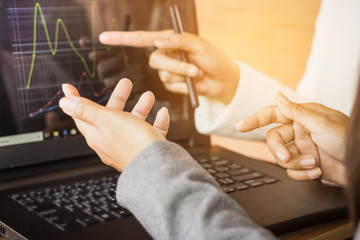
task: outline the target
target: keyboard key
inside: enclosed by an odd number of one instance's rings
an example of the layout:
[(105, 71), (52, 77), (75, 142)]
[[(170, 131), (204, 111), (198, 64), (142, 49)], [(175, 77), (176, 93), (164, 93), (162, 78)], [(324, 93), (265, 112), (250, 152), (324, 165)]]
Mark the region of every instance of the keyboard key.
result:
[(234, 180), (233, 180), (229, 178), (223, 178), (225, 179), (220, 179), (216, 180), (221, 184), (219, 185), (229, 185), (234, 183)]
[(64, 214), (64, 215), (68, 214), (72, 215), (71, 214), (67, 209), (61, 208), (62, 209), (57, 209), (57, 211), (52, 213), (48, 213), (42, 216), (44, 217), (50, 221), (52, 221), (59, 218), (60, 217)]
[(115, 203), (110, 203), (108, 207), (109, 210), (112, 210), (121, 208), (119, 204)]
[(31, 208), (32, 211), (39, 212), (39, 213), (48, 211), (52, 210), (57, 207), (52, 203), (48, 202), (46, 202), (42, 203), (43, 204), (38, 203)]
[(263, 177), (263, 174), (256, 172), (252, 172), (254, 173), (251, 173), (243, 175), (237, 176), (233, 176), (232, 179), (237, 180), (235, 181), (241, 182), (249, 180)]
[(231, 163), (231, 164), (227, 166), (230, 170), (234, 170), (242, 168), (243, 167), (239, 164), (235, 163)]
[(131, 214), (128, 210), (123, 208), (118, 208), (120, 209), (116, 209), (110, 212), (112, 213), (112, 214), (118, 217), (123, 217), (130, 216)]
[(213, 156), (209, 158), (211, 159), (209, 160), (213, 161), (217, 161), (221, 159), (219, 156)]
[(207, 163), (203, 163), (205, 164), (201, 164), (202, 167), (206, 169), (214, 167), (212, 166), (214, 165)]
[(247, 189), (249, 189), (249, 186), (246, 185), (241, 183), (239, 183), (234, 186), (237, 191), (241, 191)]
[(221, 160), (213, 162), (213, 165), (216, 166), (221, 166), (226, 165), (230, 163), (228, 160)]
[(199, 163), (202, 164), (200, 163), (205, 163), (209, 162), (209, 159), (205, 158), (202, 158), (198, 160)]
[(104, 212), (100, 212), (96, 213), (95, 218), (96, 218), (102, 221), (107, 221), (112, 220), (116, 218), (115, 216), (107, 212), (103, 211)]
[(277, 182), (277, 180), (273, 178), (264, 178), (263, 181), (265, 184), (272, 184)]
[(221, 172), (223, 173), (218, 173), (214, 174), (214, 177), (221, 179), (222, 178), (228, 178), (230, 175), (226, 173), (225, 173)]
[(39, 211), (39, 214), (43, 216), (44, 216), (55, 213), (59, 210), (56, 208), (51, 208), (53, 209), (42, 210), (44, 211)]
[(61, 213), (58, 213), (50, 214), (46, 217), (50, 219), (51, 217), (52, 223), (53, 221), (56, 225), (56, 223), (60, 223), (70, 221), (72, 218), (73, 220), (74, 215), (70, 212), (65, 212)]
[(81, 217), (77, 217), (76, 221), (82, 225), (85, 226), (92, 225), (100, 222), (96, 219), (90, 216), (86, 215), (85, 215)]
[(207, 169), (207, 171), (212, 175), (216, 173), (217, 173), (217, 171), (211, 168)]
[(252, 187), (258, 187), (263, 185), (263, 182), (260, 180), (247, 180), (249, 181), (245, 181), (245, 185), (246, 184)]
[(235, 189), (234, 188), (224, 187), (221, 189), (226, 193), (236, 192), (235, 191)]
[(224, 166), (217, 166), (219, 167), (215, 167), (214, 169), (219, 172), (225, 172), (229, 171), (229, 168), (228, 168)]
[(242, 169), (233, 170), (229, 171), (229, 174), (233, 176), (241, 175), (246, 174), (252, 172), (250, 169), (246, 168), (240, 168)]

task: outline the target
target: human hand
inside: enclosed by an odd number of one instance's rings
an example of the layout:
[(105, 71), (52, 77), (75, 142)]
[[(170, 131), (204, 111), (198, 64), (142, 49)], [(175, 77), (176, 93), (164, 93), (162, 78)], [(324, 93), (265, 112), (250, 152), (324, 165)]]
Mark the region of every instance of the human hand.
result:
[(287, 172), (290, 177), (297, 180), (307, 180), (317, 178), (321, 176), (322, 181), (329, 184), (334, 183), (340, 185), (346, 185), (346, 175), (344, 163), (346, 144), (346, 133), (349, 117), (342, 113), (324, 106), (320, 104), (314, 103), (299, 104), (292, 102), (282, 94), (278, 93), (276, 97), (276, 106), (272, 106), (265, 108), (254, 114), (249, 116), (237, 123), (236, 127), (239, 132), (246, 132), (273, 123), (280, 123), (283, 124), (270, 130), (267, 135), (267, 144), (277, 163), (281, 166), (287, 169)]
[[(110, 45), (116, 45), (138, 47), (149, 47), (156, 46), (158, 49), (151, 54), (149, 61), (149, 65), (153, 68), (158, 70), (159, 76), (166, 88), (170, 91), (184, 94), (188, 92), (185, 80), (186, 76), (192, 77), (195, 82), (196, 88), (199, 94), (212, 98), (217, 98), (226, 104), (230, 103), (236, 91), (240, 72), (239, 67), (228, 57), (220, 50), (204, 39), (189, 33), (179, 34), (175, 34), (170, 30), (161, 31), (147, 32), (143, 31), (125, 32), (105, 32), (100, 35), (100, 40), (103, 44)], [(189, 63), (185, 63), (180, 60), (177, 51), (180, 50), (188, 53)]]
[(123, 110), (132, 88), (132, 84), (130, 80), (126, 79), (122, 79), (115, 88), (108, 102), (106, 108), (80, 96), (76, 88), (68, 84), (63, 84), (63, 90), (65, 97), (60, 100), (59, 104), (64, 112), (73, 118), (78, 128), (85, 138), (88, 144), (99, 156), (104, 163), (115, 168), (119, 171), (123, 171), (135, 156), (153, 142), (166, 140), (165, 137), (169, 128), (170, 120), (168, 110), (165, 108), (160, 109), (152, 126), (145, 121), (155, 101), (155, 97), (151, 92), (147, 92), (142, 95), (137, 103), (131, 113), (125, 112)]

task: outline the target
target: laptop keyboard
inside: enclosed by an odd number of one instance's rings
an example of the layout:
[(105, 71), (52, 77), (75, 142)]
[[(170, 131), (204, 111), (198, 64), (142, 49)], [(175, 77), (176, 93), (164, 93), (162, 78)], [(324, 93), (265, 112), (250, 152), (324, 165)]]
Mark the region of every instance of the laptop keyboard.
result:
[(210, 157), (196, 158), (196, 161), (211, 174), (220, 185), (223, 191), (227, 193), (238, 191), (242, 191), (247, 189), (260, 187), (279, 182), (280, 181), (276, 179), (244, 166), (226, 159), (224, 159), (218, 156), (214, 156)]
[[(56, 227), (63, 231), (79, 228), (90, 225), (97, 224), (133, 215), (129, 211), (118, 204), (115, 198), (116, 183), (118, 178), (118, 174), (112, 176), (93, 179), (33, 191), (12, 195), (11, 198), (18, 203)], [(197, 162), (213, 176), (220, 185), (223, 191), (227, 193), (249, 189), (277, 183), (277, 179), (270, 177), (234, 162), (216, 156), (196, 159)]]
[(129, 211), (118, 204), (115, 198), (116, 183), (118, 178), (118, 173), (117, 175), (84, 181), (52, 188), (47, 188), (36, 191), (32, 191), (20, 194), (13, 195), (12, 199), (36, 214), (63, 231), (113, 220), (125, 217), (132, 215)]

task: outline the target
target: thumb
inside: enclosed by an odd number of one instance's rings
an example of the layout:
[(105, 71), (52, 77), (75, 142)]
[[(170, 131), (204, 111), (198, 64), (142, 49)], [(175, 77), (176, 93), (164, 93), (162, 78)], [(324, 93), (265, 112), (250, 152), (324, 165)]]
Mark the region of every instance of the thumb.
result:
[(78, 120), (81, 120), (95, 126), (100, 125), (102, 125), (102, 120), (105, 115), (105, 109), (104, 107), (85, 98), (80, 97), (76, 96), (66, 96), (59, 101), (59, 105), (62, 110), (67, 114), (72, 117)]
[(278, 92), (275, 101), (278, 108), (281, 113), (289, 119), (293, 120), (293, 121), (298, 123), (303, 126), (307, 129), (312, 132), (317, 132), (322, 131), (326, 124), (328, 120), (324, 118), (322, 114), (312, 110), (308, 108), (301, 104), (296, 103), (291, 101), (284, 95), (280, 92)]
[(65, 96), (80, 96), (80, 95), (77, 89), (73, 86), (69, 84), (62, 84), (62, 89)]

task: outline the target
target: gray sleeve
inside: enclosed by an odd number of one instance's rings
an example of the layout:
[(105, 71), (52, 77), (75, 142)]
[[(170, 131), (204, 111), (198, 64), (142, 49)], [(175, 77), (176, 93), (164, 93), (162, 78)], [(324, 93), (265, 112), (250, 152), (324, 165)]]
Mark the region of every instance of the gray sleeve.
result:
[(241, 207), (227, 195), (223, 193), (210, 175), (198, 165), (186, 151), (178, 145), (167, 141), (153, 143), (143, 151), (132, 161), (119, 178), (117, 188), (117, 199), (120, 204), (130, 210), (155, 239), (256, 239), (274, 239), (273, 234), (252, 222)]

